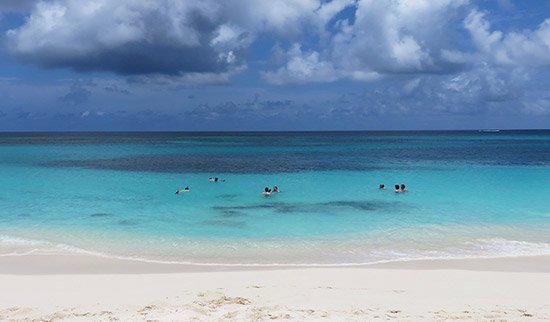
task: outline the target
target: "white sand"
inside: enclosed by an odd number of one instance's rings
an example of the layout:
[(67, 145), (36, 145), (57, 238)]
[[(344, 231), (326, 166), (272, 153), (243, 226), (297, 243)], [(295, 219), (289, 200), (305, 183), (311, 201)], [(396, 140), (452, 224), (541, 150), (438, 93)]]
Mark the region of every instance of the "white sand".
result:
[(456, 319), (478, 321), (535, 321), (550, 320), (550, 258), (544, 257), (485, 260), (447, 261), (430, 261), (388, 264), (369, 267), (278, 269), (245, 269), (225, 271), (221, 268), (211, 268), (209, 272), (200, 267), (168, 266), (83, 257), (40, 256), (0, 257), (0, 320), (69, 320), (104, 321), (117, 320), (145, 320), (218, 321), (222, 320), (255, 321), (282, 319), (298, 321), (311, 320), (359, 321), (372, 320), (392, 320), (415, 321)]

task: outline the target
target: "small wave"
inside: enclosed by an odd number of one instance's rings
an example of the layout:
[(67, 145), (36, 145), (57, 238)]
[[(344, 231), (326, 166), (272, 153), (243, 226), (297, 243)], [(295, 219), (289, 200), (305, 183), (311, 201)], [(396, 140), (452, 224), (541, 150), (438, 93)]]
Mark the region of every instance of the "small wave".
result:
[[(539, 256), (550, 255), (550, 244), (546, 243), (511, 240), (501, 238), (481, 239), (464, 242), (452, 248), (427, 250), (399, 250), (390, 248), (367, 251), (355, 261), (351, 260), (344, 262), (305, 262), (266, 262), (262, 263), (246, 262), (239, 263), (223, 262), (204, 262), (163, 259), (155, 259), (138, 256), (125, 256), (94, 251), (62, 243), (57, 243), (41, 240), (36, 240), (7, 236), (0, 236), (0, 251), (2, 246), (16, 246), (16, 250), (11, 249), (7, 252), (0, 253), (1, 257), (33, 255), (86, 255), (112, 259), (159, 264), (198, 266), (209, 267), (213, 266), (222, 267), (260, 267), (264, 268), (275, 267), (336, 267), (363, 266), (386, 263), (428, 260), (475, 259)], [(370, 261), (365, 259), (370, 257)]]
[(501, 257), (531, 256), (544, 255), (550, 255), (550, 244), (548, 243), (511, 240), (500, 238), (492, 238), (488, 239), (478, 239), (473, 242), (467, 242), (464, 244), (470, 245), (473, 249), (486, 254)]
[(13, 245), (32, 245), (49, 244), (49, 242), (38, 240), (32, 240), (9, 236), (0, 236), (0, 243), (4, 244)]
[(85, 249), (62, 243), (54, 243), (49, 241), (30, 239), (8, 236), (0, 236), (0, 246), (15, 248), (15, 251), (4, 253), (0, 253), (0, 256), (12, 256), (35, 255), (45, 255), (68, 254), (82, 254), (98, 256), (103, 256), (104, 254), (97, 252), (86, 250)]

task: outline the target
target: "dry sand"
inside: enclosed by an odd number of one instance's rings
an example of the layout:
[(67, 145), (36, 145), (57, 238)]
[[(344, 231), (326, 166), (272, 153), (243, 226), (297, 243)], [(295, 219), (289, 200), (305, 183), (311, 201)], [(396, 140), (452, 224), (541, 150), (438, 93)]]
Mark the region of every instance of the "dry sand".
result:
[(312, 320), (357, 321), (385, 320), (420, 321), (466, 320), (473, 321), (537, 321), (550, 320), (550, 257), (406, 262), (357, 267), (309, 268), (282, 268), (210, 267), (154, 264), (113, 260), (82, 256), (51, 256), (0, 257), (0, 320), (83, 321), (141, 320), (220, 321)]

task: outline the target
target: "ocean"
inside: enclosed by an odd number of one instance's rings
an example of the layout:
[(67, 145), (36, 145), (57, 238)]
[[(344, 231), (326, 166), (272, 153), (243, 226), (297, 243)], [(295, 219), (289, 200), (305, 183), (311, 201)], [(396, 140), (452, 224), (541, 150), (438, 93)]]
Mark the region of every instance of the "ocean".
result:
[[(353, 265), (405, 260), (550, 255), (550, 130), (488, 132), (462, 131), (385, 132), (165, 133), (0, 133), (0, 256), (67, 254), (86, 254), (143, 261), (210, 265)], [(276, 184), (281, 192), (265, 196), (261, 191)], [(394, 193), (394, 184), (406, 184), (408, 192)], [(189, 186), (190, 192), (174, 193)], [(212, 177), (219, 178), (218, 182), (208, 181)], [(385, 191), (377, 188), (385, 183)]]

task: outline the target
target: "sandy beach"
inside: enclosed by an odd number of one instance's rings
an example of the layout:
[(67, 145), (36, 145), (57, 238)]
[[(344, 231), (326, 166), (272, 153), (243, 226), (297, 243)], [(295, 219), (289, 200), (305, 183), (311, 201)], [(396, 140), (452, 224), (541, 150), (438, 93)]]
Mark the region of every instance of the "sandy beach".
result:
[(216, 267), (155, 264), (82, 256), (25, 256), (0, 258), (0, 321), (38, 320), (43, 321), (101, 321), (124, 320), (163, 321), (169, 320), (192, 321), (264, 321), (281, 319), (290, 321), (319, 320), (344, 321), (386, 320), (409, 321), (429, 320), (506, 321), (540, 321), (550, 319), (550, 257), (539, 257), (401, 262), (359, 267), (280, 268), (260, 267)]

